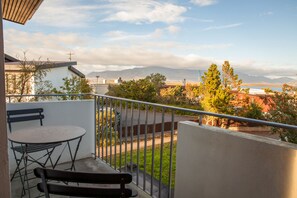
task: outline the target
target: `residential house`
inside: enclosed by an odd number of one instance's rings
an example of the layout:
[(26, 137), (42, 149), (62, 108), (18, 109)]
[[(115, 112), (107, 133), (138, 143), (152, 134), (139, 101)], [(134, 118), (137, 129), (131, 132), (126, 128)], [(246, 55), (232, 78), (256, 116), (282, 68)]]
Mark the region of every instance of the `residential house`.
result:
[[(42, 77), (42, 81), (48, 81), (52, 84), (53, 88), (58, 88), (64, 84), (63, 79), (67, 77), (70, 78), (73, 76), (77, 76), (81, 78), (85, 78), (85, 75), (73, 66), (78, 64), (76, 61), (70, 61), (66, 62), (62, 61), (28, 61), (28, 65), (33, 64), (31, 63), (37, 64), (46, 72), (46, 76)], [(6, 87), (7, 93), (13, 93), (15, 85), (17, 87), (16, 80), (21, 72), (23, 72), (23, 68), (24, 62), (13, 57), (9, 55), (5, 54), (5, 69)], [(27, 82), (27, 90), (23, 93), (30, 94), (35, 94), (35, 86), (34, 79), (32, 79)]]

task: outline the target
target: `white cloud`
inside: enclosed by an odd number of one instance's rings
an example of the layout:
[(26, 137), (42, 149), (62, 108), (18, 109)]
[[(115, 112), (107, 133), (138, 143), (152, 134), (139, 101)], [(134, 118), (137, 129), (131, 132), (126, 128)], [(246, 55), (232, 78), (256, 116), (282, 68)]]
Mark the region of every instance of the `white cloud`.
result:
[[(67, 59), (67, 54), (70, 50), (75, 49), (78, 43), (83, 47), (89, 45), (89, 37), (85, 35), (80, 35), (73, 33), (66, 33), (46, 34), (38, 32), (34, 33), (30, 33), (13, 29), (4, 30), (5, 38), (5, 52), (13, 56), (20, 55), (25, 51), (30, 51), (31, 57), (28, 57), (36, 59), (40, 57), (45, 58), (50, 58), (52, 61), (56, 58), (61, 58), (61, 60)], [(19, 38), (17, 42), (15, 42), (15, 38)]]
[[(93, 65), (116, 65), (125, 67), (134, 66), (153, 66), (176, 67), (196, 67), (208, 65), (212, 62), (209, 58), (206, 58), (197, 56), (196, 58), (185, 56), (177, 55), (166, 50), (158, 51), (143, 48), (141, 45), (121, 46), (115, 44), (111, 45), (103, 45), (99, 47), (90, 47), (86, 45), (80, 45), (90, 39), (79, 35), (69, 35), (60, 33), (56, 35), (50, 34), (37, 33), (33, 35), (28, 33), (12, 29), (10, 29), (5, 31), (5, 45), (6, 47), (5, 52), (13, 56), (20, 55), (25, 51), (27, 51), (27, 55), (29, 59), (38, 59), (40, 56), (44, 61), (48, 58), (51, 60), (68, 61), (68, 54), (70, 50), (75, 53), (74, 60), (78, 61), (84, 71), (89, 71), (88, 66)], [(119, 33), (111, 33), (108, 35), (123, 35), (120, 31)], [(18, 35), (21, 38), (15, 43), (15, 39)], [(64, 39), (70, 36), (73, 39)], [(76, 47), (78, 42), (80, 47)]]
[(105, 33), (105, 36), (113, 38), (116, 38), (125, 36), (127, 33), (123, 31), (115, 30), (117, 31), (112, 31)]
[(171, 25), (167, 27), (167, 30), (171, 33), (176, 33), (180, 31), (180, 27), (172, 25)]
[(182, 15), (184, 13), (187, 11), (187, 7), (180, 6), (173, 4), (164, 2), (160, 2), (155, 0), (139, 0), (135, 1), (127, 0), (109, 0), (107, 5), (104, 6), (108, 11), (106, 12), (107, 16), (101, 21), (116, 21), (134, 23), (138, 24), (141, 23), (147, 23), (162, 22), (170, 24), (171, 23), (182, 22), (184, 19)]
[(127, 41), (132, 42), (142, 40), (147, 40), (161, 37), (163, 34), (163, 30), (161, 29), (157, 29), (153, 32), (148, 34), (131, 34), (127, 32), (121, 31), (115, 30), (117, 31), (112, 31), (105, 33), (105, 36), (109, 39), (106, 41), (109, 41), (114, 42), (114, 41), (118, 43), (120, 41)]
[(274, 12), (270, 11), (266, 11), (268, 12), (264, 12), (260, 13), (260, 16), (270, 16), (274, 14)]
[(126, 32), (118, 30), (112, 31), (105, 33), (105, 36), (108, 37), (109, 41), (125, 41), (144, 40), (157, 39), (161, 37), (165, 34), (167, 33), (171, 34), (175, 34), (179, 32), (180, 31), (180, 27), (172, 25), (169, 26), (164, 28), (158, 28), (153, 31), (153, 32), (146, 34), (133, 34)]
[(198, 51), (202, 50), (221, 49), (225, 49), (229, 48), (233, 46), (234, 45), (230, 43), (216, 44), (190, 44), (186, 43), (174, 42), (170, 41), (166, 42), (148, 41), (150, 42), (143, 42), (140, 44), (137, 45), (145, 49), (158, 50), (163, 50), (170, 51), (171, 49), (178, 50), (183, 52), (188, 51)]
[(231, 24), (219, 26), (211, 26), (204, 29), (203, 30), (203, 31), (218, 30), (223, 29), (227, 29), (241, 26), (243, 24), (241, 23), (233, 23), (235, 24)]
[(190, 2), (199, 6), (207, 6), (212, 5), (218, 2), (215, 0), (191, 0)]
[(84, 5), (78, 0), (51, 0), (49, 1), (45, 1), (40, 7), (36, 13), (36, 16), (33, 17), (32, 21), (41, 24), (49, 26), (60, 27), (64, 27), (79, 28), (88, 26), (90, 22), (94, 20), (94, 13), (103, 8), (99, 5)]
[[(78, 69), (87, 74), (92, 71), (107, 70), (111, 69), (115, 70), (131, 68), (137, 66), (158, 66), (176, 68), (185, 68), (206, 69), (211, 63), (222, 64), (224, 60), (220, 60), (212, 57), (205, 57), (199, 56), (198, 50), (217, 49), (223, 49), (232, 47), (232, 44), (207, 44), (195, 45), (172, 42), (160, 42), (147, 40), (146, 42), (138, 42), (128, 45), (122, 45), (111, 43), (104, 43), (100, 42), (96, 45), (96, 39), (87, 36), (70, 33), (47, 34), (39, 33), (32, 34), (13, 29), (9, 29), (4, 31), (5, 37), (5, 52), (12, 56), (20, 55), (27, 50), (27, 58), (37, 60), (40, 56), (44, 61), (48, 58), (51, 60), (64, 61), (68, 61), (68, 54), (71, 50), (74, 54), (73, 60), (78, 61)], [(231, 65), (237, 65), (236, 71), (265, 75), (270, 74), (288, 75), (292, 75), (297, 72), (294, 65), (281, 65), (281, 67), (270, 68), (271, 63), (260, 63), (253, 61), (239, 61)], [(192, 54), (179, 55), (170, 50), (175, 49), (183, 51), (188, 50)], [(112, 32), (107, 35), (114, 36), (120, 36), (126, 33), (121, 32)], [(89, 47), (88, 42), (92, 43), (94, 47)], [(18, 38), (18, 42), (15, 42), (15, 38)]]

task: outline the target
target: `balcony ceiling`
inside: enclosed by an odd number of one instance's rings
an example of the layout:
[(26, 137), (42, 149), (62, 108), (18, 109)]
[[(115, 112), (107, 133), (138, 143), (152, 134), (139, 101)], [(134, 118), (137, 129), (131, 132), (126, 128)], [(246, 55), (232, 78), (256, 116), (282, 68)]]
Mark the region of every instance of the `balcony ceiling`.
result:
[(2, 2), (2, 7), (3, 19), (24, 25), (27, 21), (31, 19), (31, 18), (38, 8), (43, 1), (44, 0), (1, 0)]

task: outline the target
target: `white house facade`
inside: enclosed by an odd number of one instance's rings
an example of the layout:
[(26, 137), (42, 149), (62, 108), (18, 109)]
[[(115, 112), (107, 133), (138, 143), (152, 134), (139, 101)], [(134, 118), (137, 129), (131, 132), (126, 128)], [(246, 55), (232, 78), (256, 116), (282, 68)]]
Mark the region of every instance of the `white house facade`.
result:
[[(60, 89), (60, 87), (64, 85), (64, 83), (63, 79), (66, 78), (70, 78), (74, 76), (77, 76), (81, 78), (86, 78), (84, 77), (86, 76), (73, 66), (78, 64), (77, 63), (76, 61), (63, 62), (61, 61), (47, 61), (45, 62), (41, 61), (37, 61), (33, 63), (40, 64), (41, 68), (42, 69), (46, 70), (46, 76), (42, 78), (42, 81), (49, 81), (52, 85), (53, 88)], [(24, 71), (21, 70), (22, 65), (22, 61), (19, 60), (13, 57), (6, 54), (5, 55), (5, 72), (6, 78), (14, 79), (18, 78), (20, 73)], [(31, 79), (29, 83), (30, 83), (31, 89), (26, 93), (29, 94), (34, 94), (35, 92), (35, 86), (34, 79)], [(6, 88), (8, 90), (11, 85), (7, 85)]]

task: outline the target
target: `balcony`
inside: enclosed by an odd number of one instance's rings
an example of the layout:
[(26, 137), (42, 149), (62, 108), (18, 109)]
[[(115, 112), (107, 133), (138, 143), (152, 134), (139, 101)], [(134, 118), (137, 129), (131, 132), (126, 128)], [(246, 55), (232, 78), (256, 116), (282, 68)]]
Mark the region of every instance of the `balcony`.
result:
[[(268, 134), (264, 137), (203, 125), (203, 117), (212, 116), (246, 122), (253, 123), (260, 127), (265, 126), (284, 127), (296, 130), (297, 126), (293, 126), (250, 119), (174, 107), (101, 95), (93, 95), (93, 99), (89, 100), (59, 101), (47, 101), (20, 103), (7, 103), (7, 110), (43, 107), (45, 116), (44, 125), (76, 125), (84, 128), (87, 132), (82, 141), (78, 152), (76, 164), (77, 170), (100, 172), (130, 172), (133, 176), (133, 187), (137, 189), (139, 197), (287, 197), (297, 197), (297, 191), (295, 179), (297, 177), (296, 167), (297, 145), (276, 141), (275, 136)], [(19, 196), (21, 191), (20, 184), (15, 179), (12, 183), (13, 198)], [(27, 127), (38, 126), (39, 123), (31, 122), (15, 123), (14, 130)], [(64, 168), (71, 159), (68, 154), (64, 152), (58, 168)], [(10, 152), (10, 170), (13, 171), (15, 167), (14, 158)], [(54, 153), (53, 158), (58, 158)]]

